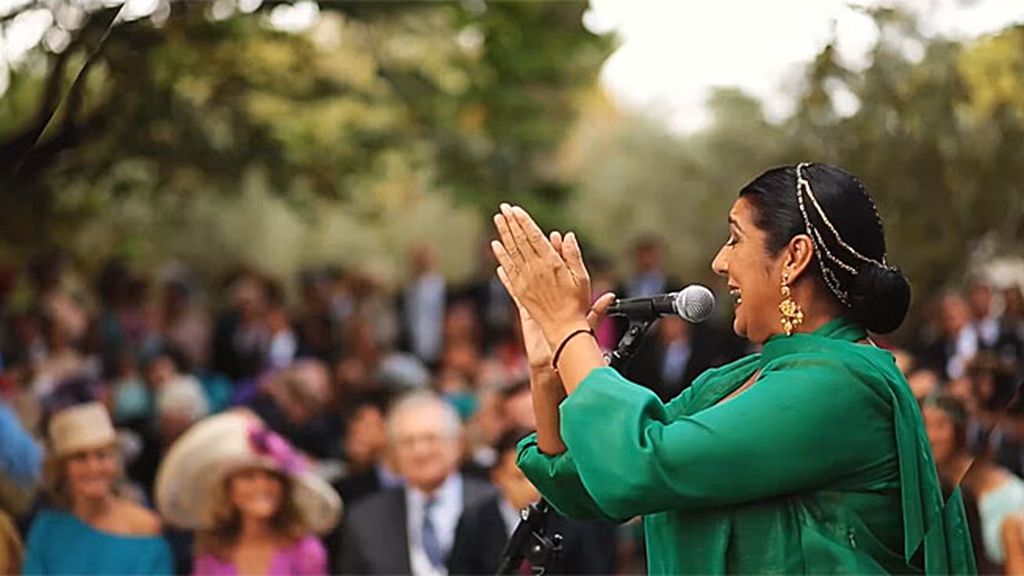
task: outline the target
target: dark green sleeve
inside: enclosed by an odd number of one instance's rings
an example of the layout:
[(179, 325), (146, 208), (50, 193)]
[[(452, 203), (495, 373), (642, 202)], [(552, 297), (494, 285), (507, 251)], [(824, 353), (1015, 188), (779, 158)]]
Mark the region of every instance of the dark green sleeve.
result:
[(651, 391), (629, 382), (609, 367), (594, 370), (561, 406), (561, 432), (584, 492), (605, 515), (622, 518), (672, 509), (693, 509), (741, 503), (836, 483), (860, 470), (873, 468), (895, 451), (891, 408), (847, 366), (818, 356), (789, 356), (785, 365), (764, 368), (757, 383), (735, 398), (687, 417), (670, 417), (665, 407)]
[[(571, 452), (567, 452), (554, 456), (545, 454), (538, 449), (536, 434), (531, 434), (519, 442), (517, 449), (517, 464), (550, 504), (562, 514), (569, 517), (583, 519), (600, 518), (615, 522), (626, 521), (630, 516), (618, 518), (609, 517), (596, 504), (581, 482)], [(673, 405), (684, 406), (690, 397), (693, 387), (688, 387), (665, 407), (671, 412)]]
[(572, 456), (567, 452), (556, 455), (548, 455), (541, 452), (537, 445), (536, 434), (531, 434), (519, 442), (517, 449), (517, 463), (527, 477), (555, 509), (564, 516), (581, 519), (601, 518), (610, 519), (598, 508), (589, 494), (581, 483)]

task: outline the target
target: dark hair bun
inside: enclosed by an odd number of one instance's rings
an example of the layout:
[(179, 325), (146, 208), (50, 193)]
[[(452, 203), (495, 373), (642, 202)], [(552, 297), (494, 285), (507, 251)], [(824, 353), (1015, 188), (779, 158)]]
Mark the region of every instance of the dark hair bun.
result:
[(853, 277), (853, 285), (849, 292), (851, 314), (854, 320), (870, 331), (883, 334), (891, 332), (901, 325), (909, 309), (911, 294), (910, 286), (906, 278), (899, 269), (892, 267), (887, 268), (872, 264), (865, 264), (858, 269), (858, 274)]

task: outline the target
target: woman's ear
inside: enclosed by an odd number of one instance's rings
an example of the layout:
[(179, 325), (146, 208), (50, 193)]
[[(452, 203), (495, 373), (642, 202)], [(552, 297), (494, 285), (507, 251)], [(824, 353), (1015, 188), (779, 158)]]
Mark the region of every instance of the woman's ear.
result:
[(785, 270), (789, 272), (790, 283), (796, 281), (804, 272), (812, 261), (814, 254), (814, 246), (810, 237), (806, 234), (798, 234), (791, 239), (785, 250), (784, 260), (783, 265)]

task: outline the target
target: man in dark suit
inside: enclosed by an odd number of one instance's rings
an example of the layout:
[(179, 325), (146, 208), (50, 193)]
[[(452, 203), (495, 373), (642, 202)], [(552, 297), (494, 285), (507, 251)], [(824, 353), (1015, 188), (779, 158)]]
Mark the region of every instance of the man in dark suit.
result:
[[(457, 575), (495, 574), (499, 567), (506, 544), (519, 519), (518, 511), (541, 498), (539, 493), (516, 465), (516, 442), (525, 434), (520, 431), (513, 431), (504, 435), (496, 448), (498, 455), (491, 472), (492, 481), (500, 492), (465, 510), (459, 522), (448, 564), (449, 574)], [(584, 522), (565, 518), (552, 510), (547, 516), (546, 529), (548, 535), (561, 534), (563, 538), (562, 550), (546, 567), (549, 574), (610, 574), (616, 571), (616, 526), (605, 522)], [(533, 567), (526, 563), (518, 569), (532, 573)]]
[(454, 539), (457, 522), (464, 509), (493, 494), (493, 488), (488, 484), (457, 473), (461, 446), (461, 424), (455, 410), (433, 393), (415, 392), (397, 401), (388, 415), (388, 441), (396, 469), (406, 482), (403, 487), (385, 489), (358, 502), (348, 512), (336, 548), (338, 552), (334, 571), (343, 574), (413, 574), (417, 576), (445, 576), (447, 558)]
[(433, 250), (424, 244), (414, 248), (410, 254), (412, 276), (397, 299), (397, 308), (399, 321), (398, 346), (400, 350), (414, 354), (425, 365), (433, 367), (438, 363), (442, 351), (444, 323), (448, 300), (448, 288), (444, 277), (437, 268)]
[[(401, 477), (393, 471), (393, 466), (388, 460), (385, 418), (390, 392), (386, 390), (359, 393), (354, 396), (344, 417), (345, 425), (342, 447), (345, 460), (345, 466), (340, 477), (331, 484), (339, 494), (346, 507), (351, 509), (358, 501), (388, 488), (401, 487), (404, 483)], [(339, 525), (322, 539), (328, 551), (330, 566), (337, 567), (340, 550), (334, 545), (341, 540), (342, 525)]]
[(266, 280), (253, 273), (243, 273), (232, 280), (228, 287), (231, 298), (231, 307), (220, 315), (216, 323), (213, 336), (213, 366), (216, 371), (225, 375), (237, 386), (240, 380), (253, 377), (264, 368), (270, 337), (264, 322), (272, 290)]
[(712, 325), (693, 325), (676, 316), (668, 316), (660, 319), (643, 341), (635, 357), (628, 367), (627, 373), (630, 378), (655, 392), (664, 402), (672, 399), (691, 384), (694, 379), (709, 368), (722, 365), (734, 359), (730, 348), (720, 343), (721, 337)]
[(498, 345), (509, 339), (518, 330), (515, 306), (495, 272), (497, 264), (488, 241), (482, 244), (478, 269), (473, 279), (459, 287), (451, 297), (452, 302), (467, 302), (471, 304), (476, 313), (476, 317), (481, 331), (480, 337), (483, 351), (489, 353)]
[(678, 279), (668, 275), (663, 268), (663, 261), (664, 247), (662, 239), (654, 235), (648, 235), (638, 238), (633, 244), (631, 269), (630, 274), (614, 292), (621, 298), (642, 297), (677, 290), (682, 287), (678, 284)]

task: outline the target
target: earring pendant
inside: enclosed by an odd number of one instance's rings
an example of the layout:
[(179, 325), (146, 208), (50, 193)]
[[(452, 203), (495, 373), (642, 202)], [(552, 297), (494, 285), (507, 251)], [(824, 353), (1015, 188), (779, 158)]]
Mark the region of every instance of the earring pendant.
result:
[(784, 331), (787, 336), (791, 336), (795, 329), (802, 324), (804, 317), (802, 309), (798, 303), (792, 299), (791, 290), (787, 283), (788, 278), (784, 277), (782, 288), (782, 294), (783, 298), (779, 305), (779, 310), (781, 314), (781, 324)]

